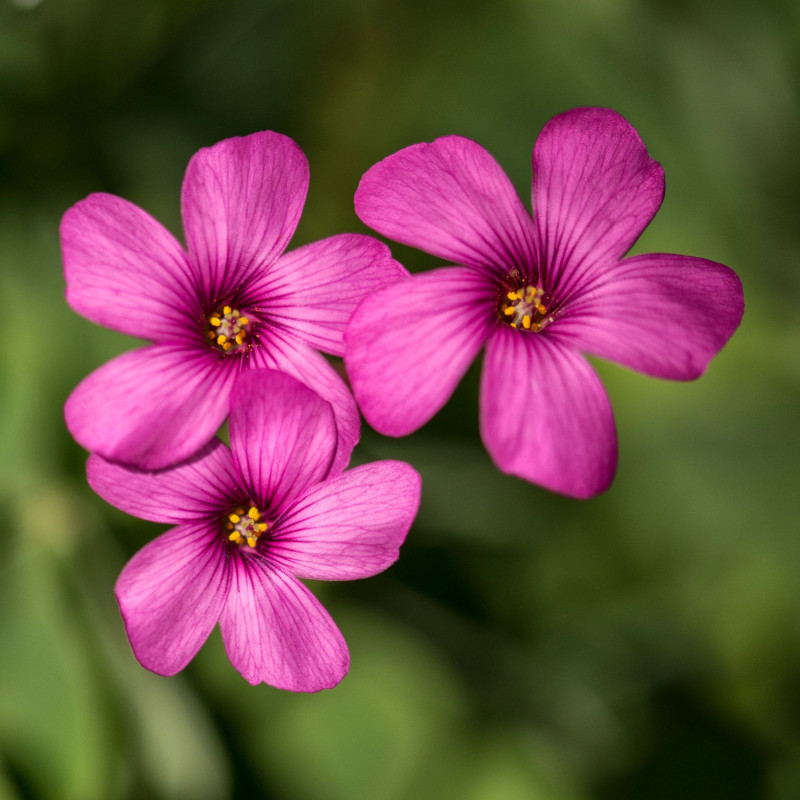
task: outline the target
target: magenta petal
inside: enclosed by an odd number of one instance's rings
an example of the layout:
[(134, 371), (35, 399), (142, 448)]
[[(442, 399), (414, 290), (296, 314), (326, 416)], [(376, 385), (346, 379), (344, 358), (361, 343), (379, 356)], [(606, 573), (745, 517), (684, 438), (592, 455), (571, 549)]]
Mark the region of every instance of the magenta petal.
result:
[(274, 132), (267, 131), (229, 139), (197, 152), (188, 165), (182, 189), (182, 208), (185, 233), (190, 256), (201, 272), (208, 297), (214, 301), (226, 300), (225, 295), (238, 289), (255, 270), (267, 267), (282, 253), (294, 233), (302, 211), (308, 187), (308, 165), (304, 153), (292, 139)]
[(515, 266), (526, 272), (533, 261), (533, 227), (531, 218), (506, 174), (489, 153), (477, 143), (467, 138), (452, 135), (440, 138), (431, 143), (419, 143), (397, 152), (370, 168), (362, 178), (355, 196), (356, 213), (365, 223), (385, 236), (428, 252), (447, 261), (506, 274)]
[(136, 517), (157, 522), (178, 523), (216, 517), (230, 510), (232, 505), (240, 501), (230, 450), (216, 438), (190, 459), (171, 468), (155, 471), (142, 471), (111, 462), (96, 454), (91, 455), (87, 464), (87, 478), (92, 489), (112, 505)]
[(162, 675), (171, 675), (183, 669), (195, 655), (214, 627), (224, 606), (228, 588), (229, 571), (224, 549), (224, 538), (216, 527), (207, 523), (177, 526), (151, 542), (133, 556), (123, 570), (116, 584), (115, 591), (131, 646), (137, 659), (145, 668)]
[(589, 364), (576, 352), (554, 341), (546, 334), (523, 333), (503, 326), (488, 341), (481, 385), (481, 434), (488, 451), (501, 470), (558, 492), (580, 498), (587, 498), (606, 490), (613, 480), (617, 461), (617, 441), (612, 412), (605, 390)]
[(331, 469), (332, 473), (341, 472), (349, 463), (352, 452), (360, 437), (360, 418), (355, 401), (344, 381), (326, 359), (318, 352), (295, 337), (291, 332), (273, 329), (260, 333), (259, 346), (252, 349), (250, 356), (250, 366), (277, 370), (295, 378), (318, 394), (321, 398), (331, 404), (336, 422), (336, 451)]
[(237, 380), (231, 401), (229, 426), (234, 463), (244, 485), (251, 494), (251, 498), (261, 509), (276, 513), (309, 487), (325, 479), (330, 472), (337, 441), (335, 418), (331, 406), (309, 388), (286, 374), (272, 370), (248, 370)]
[(406, 276), (408, 272), (393, 259), (387, 246), (372, 237), (355, 234), (341, 234), (305, 246), (284, 254), (248, 291), (248, 298), (253, 297), (251, 305), (258, 308), (262, 317), (290, 329), (313, 347), (340, 356), (344, 353), (343, 335), (345, 327), (357, 305), (367, 295)]
[(650, 156), (635, 129), (615, 111), (601, 108), (578, 108), (556, 116), (548, 122), (537, 139), (533, 153), (533, 203), (538, 255), (537, 260), (545, 273), (544, 283), (548, 291), (566, 300), (582, 280), (600, 266), (611, 264), (624, 255), (654, 216), (662, 201), (664, 190), (663, 169)]
[(235, 373), (234, 362), (224, 363), (209, 350), (196, 350), (180, 346), (157, 344), (126, 353), (105, 364), (82, 381), (66, 401), (65, 410), (67, 427), (80, 445), (109, 459), (123, 462), (145, 469), (158, 469), (189, 457), (210, 440), (226, 417), (231, 383)]
[(492, 326), (496, 323), (496, 288), (485, 276), (466, 268), (443, 268), (408, 278), (371, 296), (360, 305), (347, 328), (345, 361), (356, 399), (367, 421), (379, 432), (392, 436), (406, 436), (428, 421), (444, 404), (479, 351)]
[(64, 214), (60, 229), (68, 302), (74, 310), (96, 323), (141, 338), (162, 341), (184, 338), (196, 330), (196, 280), (183, 249), (171, 234), (143, 210), (126, 200), (107, 194), (93, 194), (75, 205)]
[(299, 692), (313, 692), (332, 687), (339, 683), (349, 669), (349, 655), (345, 641), (332, 618), (306, 587), (294, 578), (271, 566), (265, 559), (256, 556), (240, 558), (235, 562), (229, 595), (220, 618), (220, 626), (227, 654), (234, 667), (253, 685), (264, 682), (281, 689)]
[(269, 545), (269, 557), (287, 571), (302, 578), (326, 580), (343, 580), (363, 578), (379, 573), (396, 561), (402, 544), (418, 510), (421, 485), (420, 475), (406, 463), (383, 460), (358, 467), (310, 489), (285, 512), (275, 529)]
[(649, 254), (623, 260), (604, 272), (601, 281), (573, 304), (553, 328), (579, 349), (615, 361), (638, 371), (657, 377), (679, 380), (695, 379), (704, 372), (710, 360), (724, 345), (739, 325), (744, 309), (741, 283), (737, 275), (724, 265), (700, 258), (665, 254)]

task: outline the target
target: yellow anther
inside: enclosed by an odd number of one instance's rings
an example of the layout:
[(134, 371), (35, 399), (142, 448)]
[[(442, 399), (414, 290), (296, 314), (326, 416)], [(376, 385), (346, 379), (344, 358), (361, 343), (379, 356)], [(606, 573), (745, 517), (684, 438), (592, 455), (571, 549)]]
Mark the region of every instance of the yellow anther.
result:
[(241, 331), (236, 335), (235, 340), (237, 345), (241, 345), (246, 335), (244, 331)]
[(239, 320), (239, 325), (245, 326), (249, 325), (249, 319), (245, 317), (241, 317)]
[(209, 319), (209, 323), (214, 327), (218, 327), (221, 325), (221, 321), (219, 317), (214, 316)]
[(255, 506), (250, 506), (245, 513), (245, 507), (237, 507), (227, 514), (226, 527), (229, 532), (228, 536), (229, 540), (239, 545), (246, 543), (250, 548), (256, 548), (259, 539), (267, 530), (270, 525), (266, 522), (261, 522), (262, 512)]
[(225, 306), (223, 309), (223, 314), (226, 315), (231, 314), (232, 310), (230, 306)]
[(553, 317), (545, 318), (548, 313), (548, 308), (544, 303), (545, 293), (543, 289), (534, 285), (527, 284), (515, 289), (506, 287), (505, 295), (501, 296), (498, 305), (498, 317), (512, 328), (535, 332), (541, 330), (552, 321)]
[(224, 345), (227, 340), (227, 336), (223, 334), (220, 334), (217, 338), (217, 344), (220, 345)]
[(223, 350), (227, 351), (231, 349), (232, 345), (230, 342), (227, 342), (222, 345), (223, 349)]

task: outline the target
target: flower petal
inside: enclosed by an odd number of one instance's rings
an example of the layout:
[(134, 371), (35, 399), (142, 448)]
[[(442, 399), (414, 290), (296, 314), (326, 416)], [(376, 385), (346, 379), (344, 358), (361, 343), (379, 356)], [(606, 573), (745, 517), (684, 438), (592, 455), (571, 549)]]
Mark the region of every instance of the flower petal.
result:
[(123, 570), (114, 587), (129, 640), (136, 658), (145, 668), (162, 675), (172, 675), (184, 668), (197, 652), (215, 625), (224, 606), (229, 584), (229, 571), (225, 557), (224, 539), (214, 525), (206, 523), (177, 526), (151, 542), (133, 556)]
[(179, 346), (157, 344), (123, 354), (99, 368), (82, 381), (69, 397), (65, 406), (65, 416), (68, 429), (81, 446), (106, 458), (146, 469), (159, 469), (191, 456), (211, 439), (226, 417), (231, 384), (237, 370), (234, 360), (220, 359), (212, 351)]
[(349, 669), (349, 655), (346, 644), (338, 628), (328, 613), (305, 586), (258, 556), (245, 556), (235, 561), (230, 592), (220, 618), (220, 626), (227, 654), (234, 667), (253, 685), (264, 682), (281, 689), (299, 692), (313, 692), (332, 687), (339, 683)]
[(387, 246), (372, 237), (358, 234), (341, 234), (299, 248), (283, 255), (247, 292), (248, 300), (242, 303), (257, 308), (264, 318), (290, 329), (313, 347), (338, 356), (344, 353), (343, 335), (345, 327), (357, 305), (365, 296), (408, 275), (407, 271), (393, 259)]
[(357, 309), (345, 333), (346, 352), (345, 361), (356, 399), (367, 421), (379, 432), (392, 436), (407, 435), (426, 423), (446, 402), (477, 353), (495, 322), (496, 290), (490, 279), (468, 268), (443, 268), (410, 277), (369, 297)]
[(96, 454), (91, 455), (87, 464), (87, 479), (92, 489), (110, 504), (136, 517), (157, 522), (178, 523), (211, 518), (222, 514), (240, 499), (234, 477), (235, 473), (230, 451), (221, 441), (215, 439), (190, 459), (170, 468), (154, 471), (142, 471), (109, 461)]
[(269, 559), (287, 571), (302, 578), (325, 580), (345, 580), (369, 577), (382, 571), (396, 561), (402, 544), (418, 510), (421, 485), (420, 475), (407, 463), (392, 461), (383, 461), (363, 465), (312, 488), (292, 504), (276, 526), (269, 544)]
[(352, 452), (360, 437), (360, 418), (355, 401), (343, 379), (322, 355), (298, 339), (290, 332), (276, 328), (259, 333), (259, 346), (251, 350), (250, 365), (277, 370), (295, 378), (318, 394), (321, 398), (331, 404), (336, 422), (336, 450), (330, 473), (339, 473), (349, 463)]
[(126, 334), (156, 341), (182, 339), (195, 333), (198, 310), (196, 278), (181, 246), (169, 232), (142, 209), (124, 199), (107, 194), (93, 194), (69, 209), (63, 216), (60, 229), (68, 302), (75, 311), (95, 322)]
[(227, 299), (227, 295), (239, 289), (253, 272), (271, 265), (283, 251), (294, 233), (302, 211), (308, 187), (308, 165), (304, 153), (293, 140), (279, 133), (265, 131), (242, 137), (230, 138), (197, 152), (188, 165), (182, 189), (182, 209), (186, 239), (191, 260), (199, 267), (210, 304)]
[(722, 264), (695, 257), (664, 254), (649, 254), (623, 260), (605, 273), (601, 283), (575, 302), (553, 328), (561, 335), (567, 336), (574, 347), (611, 360), (652, 376), (677, 380), (689, 380), (699, 377), (740, 324), (744, 308), (741, 282), (734, 272)]
[(229, 426), (234, 463), (244, 485), (259, 506), (276, 514), (309, 487), (325, 479), (330, 472), (337, 442), (336, 423), (331, 405), (313, 391), (290, 376), (274, 370), (249, 370), (237, 380), (232, 396)]
[(664, 192), (663, 169), (649, 155), (636, 130), (615, 111), (601, 108), (577, 108), (557, 116), (548, 122), (537, 139), (532, 157), (533, 175), (532, 197), (538, 256), (546, 289), (563, 300), (567, 300), (583, 280), (599, 267), (613, 263), (624, 255), (654, 216), (662, 201)]
[(506, 174), (489, 153), (477, 143), (465, 137), (452, 135), (440, 138), (431, 143), (419, 143), (397, 152), (370, 168), (362, 178), (355, 196), (356, 213), (368, 225), (387, 237), (423, 250), (448, 261), (505, 275), (515, 266), (525, 272), (533, 262), (533, 229), (531, 217)]
[(606, 490), (613, 480), (617, 461), (617, 443), (612, 411), (605, 390), (589, 364), (576, 352), (555, 341), (546, 334), (527, 334), (500, 326), (488, 342), (481, 386), (481, 434), (488, 451), (501, 470), (558, 492), (580, 498), (587, 498)]

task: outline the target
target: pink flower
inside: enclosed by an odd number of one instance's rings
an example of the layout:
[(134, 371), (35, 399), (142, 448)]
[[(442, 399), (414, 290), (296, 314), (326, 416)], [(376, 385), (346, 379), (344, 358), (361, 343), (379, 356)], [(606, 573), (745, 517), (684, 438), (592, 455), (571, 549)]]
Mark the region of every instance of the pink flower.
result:
[(418, 510), (421, 478), (408, 464), (394, 461), (375, 462), (344, 472), (334, 466), (337, 432), (331, 406), (293, 378), (272, 370), (252, 370), (238, 376), (232, 396), (230, 419), (231, 450), (216, 439), (193, 458), (174, 467), (154, 472), (140, 471), (91, 455), (87, 469), (89, 483), (98, 494), (120, 509), (144, 519), (176, 525), (139, 551), (123, 569), (115, 589), (133, 652), (143, 666), (161, 675), (172, 675), (187, 666), (219, 620), (225, 648), (233, 665), (252, 685), (262, 681), (283, 689), (311, 692), (336, 685), (348, 671), (349, 657), (343, 637), (327, 612), (297, 578), (341, 580), (369, 577), (392, 564)]
[(607, 489), (616, 471), (617, 443), (613, 414), (604, 388), (582, 353), (603, 357), (652, 376), (681, 380), (696, 379), (737, 328), (743, 313), (742, 287), (736, 275), (724, 265), (693, 257), (660, 253), (622, 258), (658, 210), (664, 194), (663, 169), (648, 154), (635, 129), (613, 110), (581, 107), (549, 120), (533, 150), (532, 219), (503, 171), (480, 144), (452, 135), (406, 148), (373, 166), (363, 177), (356, 194), (356, 211), (363, 221), (382, 234), (458, 265), (412, 276), (363, 300), (347, 328), (345, 361), (357, 400), (368, 422), (384, 435), (403, 436), (419, 428), (443, 406), (473, 359), (486, 344), (481, 387), (481, 435), (499, 469), (559, 492), (585, 499)]
[(229, 139), (196, 153), (189, 163), (182, 188), (182, 209), (187, 250), (163, 227), (139, 207), (113, 195), (93, 194), (64, 213), (61, 232), (68, 301), (74, 310), (97, 323), (154, 343), (112, 360), (86, 378), (70, 396), (64, 409), (68, 428), (80, 444), (109, 458), (152, 470), (185, 459), (209, 441), (226, 417), (231, 389), (242, 370), (252, 367), (269, 367), (294, 375), (333, 405), (339, 431), (337, 465), (358, 440), (360, 424), (354, 401), (342, 379), (316, 349), (342, 356), (344, 327), (357, 303), (367, 293), (406, 274), (383, 244), (365, 235), (338, 235), (282, 254), (297, 226), (308, 188), (308, 166), (304, 154), (291, 139), (275, 132), (261, 132), (242, 138)]

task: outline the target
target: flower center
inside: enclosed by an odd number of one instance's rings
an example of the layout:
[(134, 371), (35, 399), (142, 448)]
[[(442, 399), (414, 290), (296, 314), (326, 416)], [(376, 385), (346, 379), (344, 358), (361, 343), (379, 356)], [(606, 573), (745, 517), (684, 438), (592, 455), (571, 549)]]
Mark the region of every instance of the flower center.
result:
[(509, 290), (502, 298), (498, 308), (500, 319), (513, 328), (529, 331), (538, 332), (553, 320), (548, 314), (548, 308), (543, 304), (544, 296), (544, 290), (531, 285), (527, 285), (515, 290)]
[(261, 521), (261, 514), (255, 506), (251, 506), (246, 513), (244, 508), (238, 507), (228, 514), (225, 527), (228, 532), (228, 539), (232, 542), (239, 545), (245, 544), (254, 549), (260, 537), (267, 531), (269, 524)]
[(221, 310), (211, 315), (208, 320), (208, 329), (206, 336), (213, 345), (225, 352), (239, 352), (247, 349), (246, 339), (251, 330), (251, 321), (238, 310), (226, 305)]

